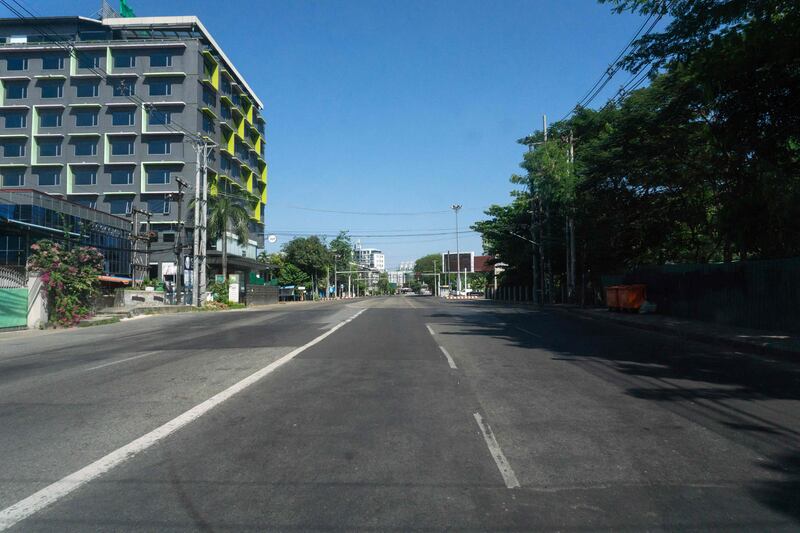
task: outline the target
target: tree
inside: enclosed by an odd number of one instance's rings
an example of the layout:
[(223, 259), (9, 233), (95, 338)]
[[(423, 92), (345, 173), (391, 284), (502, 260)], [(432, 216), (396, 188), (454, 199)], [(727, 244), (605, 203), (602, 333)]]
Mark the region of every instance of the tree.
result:
[[(207, 233), (210, 240), (221, 239), (222, 275), (227, 281), (227, 233), (232, 231), (240, 245), (245, 245), (249, 237), (249, 212), (246, 206), (252, 205), (253, 198), (250, 193), (231, 193), (210, 196), (208, 203), (208, 212)], [(194, 209), (199, 207), (194, 199), (190, 203), (190, 208)]]
[(384, 295), (388, 295), (390, 291), (390, 286), (387, 272), (381, 272), (377, 284), (377, 289), (380, 294)]
[(303, 286), (309, 282), (309, 275), (291, 263), (285, 263), (279, 271), (279, 282), (285, 286)]
[(304, 272), (311, 278), (314, 287), (315, 295), (317, 290), (317, 282), (323, 272), (327, 271), (331, 264), (331, 257), (328, 249), (323, 242), (318, 236), (311, 236), (309, 237), (299, 237), (291, 240), (283, 246), (286, 262), (294, 265)]

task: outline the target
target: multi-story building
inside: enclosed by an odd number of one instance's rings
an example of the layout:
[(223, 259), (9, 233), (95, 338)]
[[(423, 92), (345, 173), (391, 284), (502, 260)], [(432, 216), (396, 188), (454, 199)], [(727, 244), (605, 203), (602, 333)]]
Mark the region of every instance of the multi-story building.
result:
[[(197, 142), (202, 138), (215, 144), (208, 161), (209, 195), (238, 193), (250, 211), (250, 241), (241, 247), (230, 234), (228, 250), (234, 255), (254, 260), (263, 243), (264, 206), (267, 199), (267, 167), (265, 155), (263, 104), (196, 16), (89, 19), (82, 17), (46, 17), (0, 20), (0, 188), (34, 189), (115, 215), (130, 218), (134, 206), (152, 213), (151, 226), (158, 236), (151, 246), (150, 275), (162, 275), (176, 259), (174, 243), (180, 227), (178, 217), (178, 177), (189, 185), (182, 196), (181, 217), (186, 224), (186, 242), (191, 243), (192, 219), (189, 203), (194, 195)], [(214, 254), (208, 256), (213, 269)]]
[(355, 259), (361, 267), (376, 270), (380, 272), (385, 271), (385, 255), (381, 250), (372, 248), (362, 248), (358, 244), (354, 250)]

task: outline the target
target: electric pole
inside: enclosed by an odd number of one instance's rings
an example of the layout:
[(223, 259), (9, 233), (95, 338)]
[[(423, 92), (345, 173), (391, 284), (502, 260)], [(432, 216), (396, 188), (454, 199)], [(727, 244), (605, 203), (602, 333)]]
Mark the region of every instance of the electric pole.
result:
[(458, 213), (461, 209), (462, 205), (458, 204), (454, 204), (450, 207), (454, 210), (456, 223), (456, 237), (457, 259), (457, 292), (460, 293), (461, 291), (460, 264), (459, 231), (458, 218)]
[(176, 260), (176, 276), (175, 289), (176, 299), (175, 303), (179, 305), (183, 303), (183, 299), (182, 295), (183, 289), (183, 238), (182, 240), (184, 225), (182, 216), (183, 190), (189, 185), (181, 178), (177, 176), (176, 181), (178, 186), (177, 201), (177, 207), (178, 229), (175, 246)]

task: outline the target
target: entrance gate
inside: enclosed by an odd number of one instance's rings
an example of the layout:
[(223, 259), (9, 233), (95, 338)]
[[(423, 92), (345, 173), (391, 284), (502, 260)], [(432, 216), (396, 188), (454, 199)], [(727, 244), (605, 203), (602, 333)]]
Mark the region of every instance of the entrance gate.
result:
[(0, 329), (6, 328), (27, 327), (28, 301), (28, 293), (26, 275), (25, 269), (5, 266), (0, 266)]

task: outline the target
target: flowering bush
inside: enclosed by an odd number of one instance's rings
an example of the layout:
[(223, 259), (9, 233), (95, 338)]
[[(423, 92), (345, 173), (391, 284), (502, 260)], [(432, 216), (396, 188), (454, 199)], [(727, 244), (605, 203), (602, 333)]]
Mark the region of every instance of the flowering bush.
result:
[(28, 270), (41, 273), (41, 280), (48, 292), (52, 319), (58, 324), (65, 327), (75, 325), (82, 319), (90, 316), (90, 300), (98, 292), (99, 284), (98, 276), (103, 273), (103, 255), (94, 247), (76, 247), (72, 249), (66, 249), (59, 244), (48, 240), (43, 240), (31, 246), (32, 251), (28, 261)]

